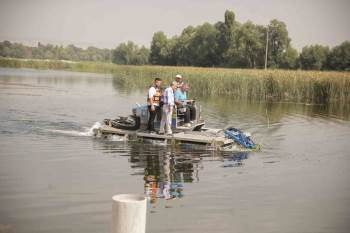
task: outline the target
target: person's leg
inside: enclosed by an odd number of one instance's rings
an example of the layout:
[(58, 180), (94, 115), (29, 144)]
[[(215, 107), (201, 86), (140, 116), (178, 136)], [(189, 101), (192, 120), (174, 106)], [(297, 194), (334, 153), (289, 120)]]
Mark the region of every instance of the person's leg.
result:
[(165, 104), (162, 108), (161, 113), (162, 111), (162, 115), (160, 124), (159, 133), (164, 133), (164, 127), (166, 123), (167, 118), (165, 109), (164, 106), (165, 108)]
[(189, 105), (190, 109), (189, 113), (190, 111), (190, 119), (191, 121), (195, 121), (196, 119), (196, 106), (194, 105)]
[(157, 121), (161, 121), (162, 113), (162, 108), (160, 106), (156, 106), (156, 115), (157, 119), (156, 117)]
[(147, 130), (154, 131), (154, 120), (156, 115), (156, 111), (151, 111), (151, 106), (148, 106), (149, 114), (150, 114), (149, 117)]
[(185, 124), (190, 122), (190, 106), (188, 105), (186, 105), (186, 111), (184, 113), (184, 122)]
[(166, 126), (166, 130), (167, 134), (172, 134), (171, 126), (172, 116), (173, 108), (174, 107), (170, 106), (167, 112), (167, 115), (166, 120), (167, 118)]

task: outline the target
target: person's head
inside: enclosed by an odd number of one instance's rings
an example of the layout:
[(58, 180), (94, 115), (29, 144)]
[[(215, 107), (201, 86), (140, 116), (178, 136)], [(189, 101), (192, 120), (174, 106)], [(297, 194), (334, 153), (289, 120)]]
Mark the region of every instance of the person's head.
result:
[(175, 77), (175, 80), (179, 83), (183, 82), (182, 81), (182, 76), (179, 74), (178, 73)]
[(188, 85), (187, 84), (183, 84), (183, 86), (182, 84), (180, 88), (182, 92), (187, 92), (188, 90)]
[(170, 86), (173, 90), (174, 92), (177, 88), (177, 82), (176, 81), (172, 81), (170, 84)]
[(155, 86), (160, 87), (161, 85), (162, 80), (159, 78), (155, 78), (154, 81)]

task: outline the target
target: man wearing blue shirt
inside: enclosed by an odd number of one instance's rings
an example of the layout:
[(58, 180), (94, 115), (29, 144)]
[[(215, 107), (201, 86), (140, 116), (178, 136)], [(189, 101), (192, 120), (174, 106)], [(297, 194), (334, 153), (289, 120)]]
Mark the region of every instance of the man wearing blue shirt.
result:
[(187, 84), (182, 84), (181, 87), (176, 90), (175, 95), (175, 102), (178, 107), (183, 108), (185, 109), (184, 116), (185, 119), (184, 120), (185, 126), (190, 126), (190, 121), (194, 121), (196, 118), (196, 110), (193, 104), (193, 100), (188, 100), (187, 98), (187, 94), (188, 88)]

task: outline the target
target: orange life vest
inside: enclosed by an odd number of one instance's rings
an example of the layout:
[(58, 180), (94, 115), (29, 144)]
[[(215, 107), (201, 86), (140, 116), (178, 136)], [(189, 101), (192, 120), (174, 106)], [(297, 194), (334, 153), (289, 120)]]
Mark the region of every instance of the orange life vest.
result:
[(156, 88), (156, 92), (153, 96), (153, 103), (159, 104), (160, 102), (161, 96), (161, 92), (160, 88)]
[[(152, 99), (154, 104), (159, 105), (161, 100), (161, 93), (162, 95), (161, 90), (159, 87), (153, 86), (155, 88), (156, 92), (153, 96)], [(147, 94), (147, 102), (150, 103), (148, 96)]]

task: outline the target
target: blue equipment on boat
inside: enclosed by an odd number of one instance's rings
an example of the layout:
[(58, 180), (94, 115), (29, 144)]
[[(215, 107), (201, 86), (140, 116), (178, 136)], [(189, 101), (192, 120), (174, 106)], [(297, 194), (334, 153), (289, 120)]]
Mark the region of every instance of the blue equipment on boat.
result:
[(227, 137), (233, 140), (237, 143), (241, 145), (246, 148), (253, 149), (257, 149), (258, 147), (258, 145), (254, 143), (251, 139), (249, 135), (246, 134), (240, 130), (232, 127), (228, 127), (224, 132), (226, 137)]

